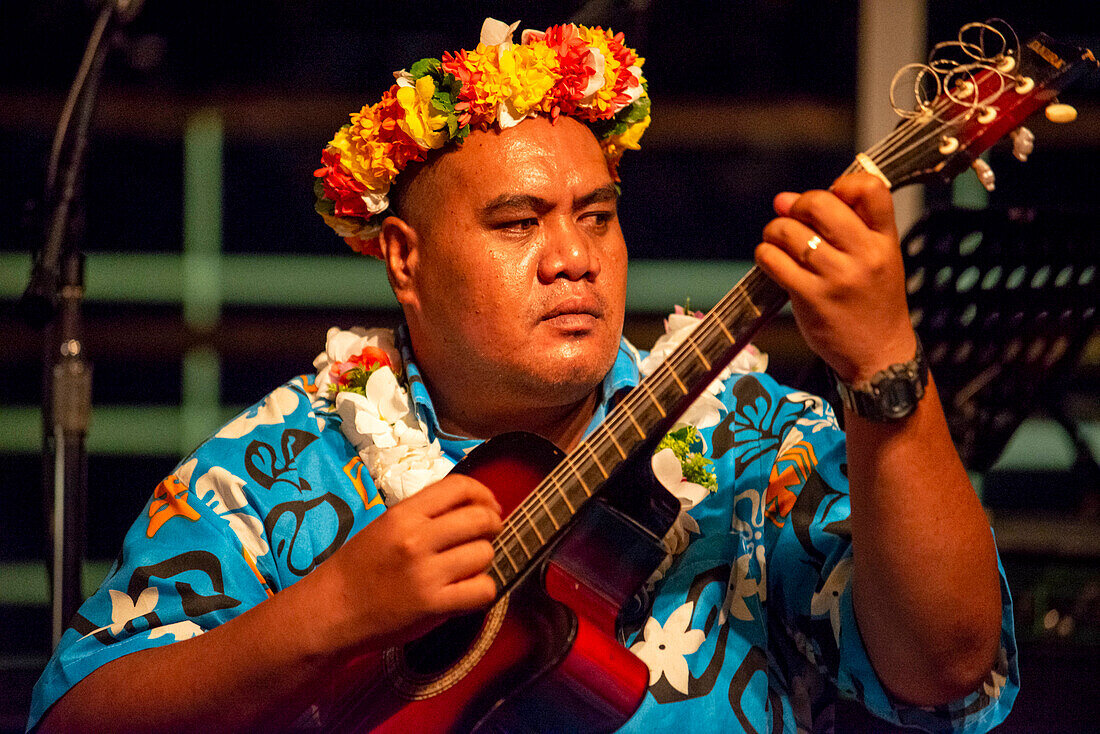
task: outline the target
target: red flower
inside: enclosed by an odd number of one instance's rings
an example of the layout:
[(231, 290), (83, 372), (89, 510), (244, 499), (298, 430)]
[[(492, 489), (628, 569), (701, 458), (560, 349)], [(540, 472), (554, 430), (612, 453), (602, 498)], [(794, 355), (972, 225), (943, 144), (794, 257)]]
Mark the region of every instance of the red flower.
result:
[(442, 57), (441, 70), (454, 76), (460, 81), (461, 87), (455, 107), (459, 125), (463, 126), (469, 123), (473, 128), (484, 125), (485, 121), (495, 119), (496, 111), (486, 102), (476, 100), (477, 89), (475, 85), (481, 80), (483, 74), (472, 66), (468, 60), (468, 51), (461, 50), (456, 53), (445, 52)]
[(572, 115), (595, 70), (587, 64), (588, 54), (588, 47), (578, 34), (575, 25), (559, 25), (548, 28), (542, 40), (558, 55), (560, 78), (552, 91), (553, 98), (548, 111), (552, 119), (556, 119), (559, 114)]
[(388, 355), (383, 349), (373, 346), (369, 346), (357, 355), (350, 357), (348, 361), (361, 366), (368, 371), (374, 369), (384, 367), (390, 367), (391, 371), (393, 367)]
[(360, 353), (352, 356), (346, 361), (334, 363), (330, 368), (330, 376), (342, 389), (349, 385), (349, 373), (356, 369), (361, 369), (368, 374), (379, 368), (388, 367), (393, 371), (393, 365), (387, 353), (382, 348), (367, 346)]
[(397, 86), (393, 85), (382, 97), (377, 108), (380, 121), (379, 139), (389, 144), (389, 153), (398, 171), (402, 171), (410, 161), (423, 161), (427, 154), (400, 128), (399, 120), (405, 120), (405, 112), (397, 100), (396, 95)]
[(314, 172), (315, 177), (321, 178), (325, 197), (333, 201), (335, 205), (335, 215), (340, 216), (351, 216), (368, 218), (372, 215), (362, 197), (367, 189), (358, 181), (340, 164), (340, 151), (328, 146), (322, 153), (323, 166)]

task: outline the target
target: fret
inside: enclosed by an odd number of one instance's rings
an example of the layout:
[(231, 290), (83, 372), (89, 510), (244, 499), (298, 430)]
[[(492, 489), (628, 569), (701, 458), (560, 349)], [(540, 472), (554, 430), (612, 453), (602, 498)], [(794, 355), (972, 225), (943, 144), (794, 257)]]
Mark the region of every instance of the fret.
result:
[(694, 351), (707, 370), (711, 370), (711, 364), (704, 354), (699, 348), (695, 341), (693, 333), (686, 338), (686, 340), (691, 346)]
[(623, 460), (627, 459), (627, 454), (623, 449), (614, 436), (612, 431), (608, 430), (603, 431), (611, 441), (620, 455)]
[(720, 318), (715, 318), (715, 321), (721, 329), (724, 334), (729, 342), (731, 346), (735, 344), (736, 340), (729, 331), (726, 326)]
[(568, 497), (560, 483), (553, 472), (547, 477), (556, 486), (558, 494), (569, 508), (571, 515), (576, 513), (576, 509), (570, 502)]
[(588, 450), (599, 470), (605, 479), (609, 478), (609, 474), (600, 461), (599, 458), (594, 449), (589, 441), (582, 442), (583, 444)]
[(555, 531), (560, 529), (561, 526), (558, 523), (545, 499), (542, 492), (537, 488), (532, 494), (536, 497), (543, 510), (542, 514), (550, 519), (551, 523), (554, 527)]
[(661, 404), (657, 399), (648, 385), (646, 380), (643, 380), (640, 384), (640, 386), (648, 395), (657, 409), (660, 412), (662, 419), (668, 415)]
[(507, 540), (500, 540), (503, 536), (498, 536), (499, 544), (499, 549), (512, 567), (515, 572), (519, 572), (520, 568), (508, 552), (508, 551), (504, 544)]
[(509, 579), (505, 578), (505, 574), (496, 567), (496, 560), (495, 558), (489, 569), (489, 573), (494, 579), (494, 581), (499, 588), (503, 588)]
[(526, 562), (531, 560), (532, 554), (524, 544), (520, 533), (523, 527), (522, 522), (518, 521), (512, 524), (512, 531), (505, 540), (505, 544), (512, 544), (514, 550), (514, 546), (518, 546), (519, 553), (524, 557), (520, 564), (520, 567), (524, 566)]
[(671, 366), (668, 359), (667, 359), (661, 366), (667, 369), (679, 387), (683, 394), (687, 395), (688, 390), (675, 371)]
[(574, 464), (571, 459), (572, 454), (567, 454), (562, 463), (566, 465), (580, 484), (587, 496), (592, 497), (592, 491), (586, 482), (581, 472)]
[[(539, 542), (535, 544), (535, 553), (547, 541), (539, 531), (538, 518), (525, 513), (528, 516), (524, 518), (526, 527), (530, 528), (531, 532), (534, 533)], [(524, 546), (528, 557), (532, 556), (531, 551), (527, 550), (527, 546)], [(524, 539), (520, 538), (519, 545), (524, 545)], [(519, 505), (518, 510), (524, 510), (524, 505)]]
[(645, 440), (646, 434), (637, 421), (627, 405), (624, 403), (619, 407), (627, 416), (635, 428), (638, 434), (642, 440)]

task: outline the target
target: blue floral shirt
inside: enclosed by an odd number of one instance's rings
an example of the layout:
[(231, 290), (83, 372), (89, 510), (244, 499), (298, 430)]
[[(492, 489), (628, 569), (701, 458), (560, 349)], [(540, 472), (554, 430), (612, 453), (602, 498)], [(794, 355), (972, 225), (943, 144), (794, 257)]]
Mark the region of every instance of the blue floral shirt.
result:
[[(844, 436), (830, 407), (818, 397), (781, 388), (767, 376), (756, 373), (731, 377), (720, 397), (727, 409), (717, 425), (700, 431), (717, 476), (718, 488), (689, 510), (691, 543), (664, 571), (652, 592), (650, 615), (626, 641), (650, 669), (648, 694), (622, 731), (807, 731), (832, 720), (838, 698), (852, 699), (886, 721), (936, 731), (982, 732), (1000, 723), (1010, 710), (1019, 682), (1010, 598), (1002, 570), (1002, 641), (996, 664), (978, 690), (948, 705), (928, 709), (897, 704), (884, 690), (869, 662), (854, 619), (850, 585), (851, 553)], [(66, 691), (96, 668), (127, 653), (192, 637), (221, 624), (299, 580), (386, 509), (361, 459), (340, 430), (340, 416), (320, 407), (311, 375), (283, 385), (215, 433), (157, 486), (100, 589), (78, 610), (35, 689), (28, 728)], [(601, 399), (590, 429), (597, 427), (615, 401), (639, 381), (639, 353), (624, 340), (614, 366), (602, 384)], [(450, 458), (460, 460), (477, 442), (440, 432), (427, 390), (406, 353), (410, 391), (418, 413)]]

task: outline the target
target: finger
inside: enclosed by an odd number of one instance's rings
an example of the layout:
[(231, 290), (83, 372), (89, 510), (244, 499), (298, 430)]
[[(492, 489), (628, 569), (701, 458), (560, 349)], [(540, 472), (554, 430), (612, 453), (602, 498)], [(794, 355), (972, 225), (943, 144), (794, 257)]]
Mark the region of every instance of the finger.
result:
[(794, 192), (781, 192), (774, 197), (773, 202), (773, 209), (780, 217), (788, 216), (790, 208), (800, 195)]
[(488, 540), (479, 540), (474, 542), (464, 544), (447, 550), (437, 556), (438, 571), (448, 584), (457, 582), (487, 572), (494, 558), (494, 547)]
[(896, 229), (892, 197), (888, 188), (881, 180), (867, 173), (859, 173), (839, 177), (829, 190), (853, 210), (870, 229), (885, 234), (894, 234)]
[(800, 221), (787, 217), (780, 217), (771, 221), (763, 230), (763, 240), (781, 248), (797, 263), (806, 269), (820, 274), (824, 274), (842, 266), (844, 256), (828, 242)]
[(437, 517), (463, 505), (481, 505), (492, 509), (499, 514), (502, 510), (494, 495), (485, 485), (470, 477), (459, 474), (449, 474), (437, 483), (430, 485), (406, 500), (410, 509), (414, 508), (428, 517)]
[(853, 243), (862, 242), (868, 227), (855, 211), (837, 196), (829, 191), (812, 190), (804, 193), (792, 203), (788, 212), (788, 217), (798, 220), (816, 232), (838, 250), (847, 252)]
[(437, 552), (479, 539), (492, 539), (501, 531), (502, 523), (499, 513), (482, 505), (465, 505), (432, 519), (428, 531), (430, 535), (430, 548)]
[(450, 615), (480, 609), (488, 606), (496, 600), (498, 591), (496, 584), (491, 577), (486, 574), (481, 574), (457, 581), (441, 589), (438, 596), (438, 603), (440, 612)]
[(804, 268), (798, 263), (782, 248), (770, 242), (763, 242), (757, 246), (754, 254), (757, 265), (775, 282), (790, 293), (808, 293), (816, 284), (817, 276)]

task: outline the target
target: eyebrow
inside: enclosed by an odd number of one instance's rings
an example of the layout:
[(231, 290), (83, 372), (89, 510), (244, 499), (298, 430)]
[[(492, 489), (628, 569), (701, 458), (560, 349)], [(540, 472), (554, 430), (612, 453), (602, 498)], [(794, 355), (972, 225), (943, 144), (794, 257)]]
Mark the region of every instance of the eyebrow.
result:
[[(527, 210), (539, 212), (547, 211), (552, 208), (551, 202), (543, 198), (528, 194), (503, 194), (496, 197), (479, 209), (480, 218), (488, 219), (502, 211), (515, 210)], [(574, 201), (573, 206), (574, 210), (582, 209), (593, 204), (617, 201), (618, 197), (617, 187), (610, 183), (599, 187)]]

